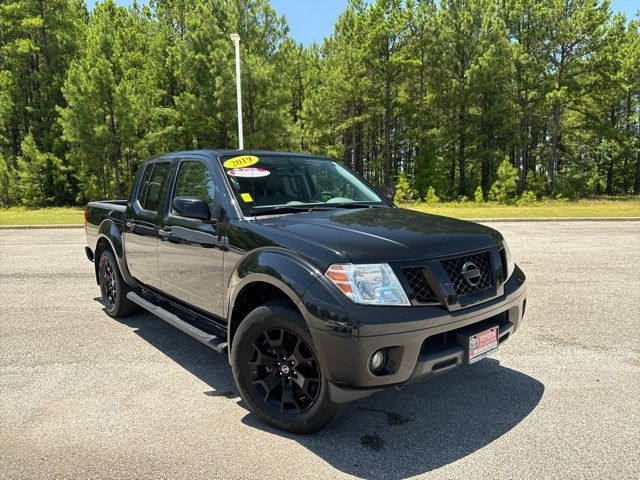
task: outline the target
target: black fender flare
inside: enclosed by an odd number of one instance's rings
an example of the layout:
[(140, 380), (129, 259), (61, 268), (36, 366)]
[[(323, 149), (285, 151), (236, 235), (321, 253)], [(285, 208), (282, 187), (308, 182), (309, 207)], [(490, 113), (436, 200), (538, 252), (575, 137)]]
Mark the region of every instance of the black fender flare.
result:
[(314, 279), (322, 275), (321, 271), (316, 265), (291, 251), (280, 247), (263, 247), (246, 253), (236, 265), (230, 276), (227, 287), (228, 301), (227, 318), (231, 319), (236, 299), (244, 287), (251, 283), (259, 281), (268, 283), (282, 290), (297, 306), (306, 289)]
[(233, 333), (242, 319), (234, 319), (233, 312), (236, 307), (236, 300), (245, 287), (258, 282), (269, 284), (284, 293), (301, 312), (309, 328), (310, 319), (305, 307), (301, 300), (306, 290), (314, 280), (324, 273), (314, 264), (306, 259), (286, 249), (279, 247), (263, 247), (249, 252), (238, 262), (230, 276), (227, 288), (228, 296), (227, 316), (229, 337), (228, 341), (231, 348), (233, 340)]
[[(330, 381), (333, 376), (328, 360), (329, 356), (335, 354), (342, 348), (350, 349), (357, 340), (357, 332), (349, 323), (347, 313), (341, 306), (335, 295), (328, 286), (328, 280), (324, 278), (324, 272), (315, 264), (303, 257), (281, 247), (264, 247), (247, 253), (238, 263), (231, 276), (228, 285), (228, 306), (227, 310), (229, 357), (231, 362), (231, 351), (234, 347), (234, 334), (238, 326), (244, 319), (242, 315), (233, 316), (234, 308), (241, 308), (244, 304), (236, 305), (236, 301), (244, 288), (259, 282), (275, 287), (285, 294), (300, 312), (316, 347), (316, 352), (320, 365)], [(319, 300), (322, 311), (314, 311), (314, 307)], [(245, 307), (242, 313), (249, 313)], [(333, 347), (327, 349), (327, 344)]]
[(122, 276), (126, 283), (132, 288), (138, 288), (137, 282), (133, 278), (129, 272), (126, 264), (124, 247), (122, 240), (122, 234), (116, 223), (111, 219), (106, 219), (101, 222), (98, 229), (95, 253), (95, 268), (96, 280), (99, 284), (99, 278), (98, 271), (100, 262), (98, 249), (101, 242), (106, 241), (109, 245), (115, 257)]

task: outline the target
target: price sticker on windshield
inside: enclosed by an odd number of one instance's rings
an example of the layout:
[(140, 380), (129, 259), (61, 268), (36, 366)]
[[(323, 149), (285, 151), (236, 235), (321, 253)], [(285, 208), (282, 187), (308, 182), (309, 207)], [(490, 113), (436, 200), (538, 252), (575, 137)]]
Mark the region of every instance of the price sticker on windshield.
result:
[(264, 177), (270, 175), (270, 171), (266, 169), (260, 168), (255, 168), (239, 168), (226, 171), (228, 175), (234, 177), (251, 178)]
[(226, 160), (223, 164), (224, 167), (228, 169), (233, 169), (247, 167), (255, 164), (259, 162), (259, 158), (255, 156), (247, 155), (242, 155), (244, 156), (239, 156)]

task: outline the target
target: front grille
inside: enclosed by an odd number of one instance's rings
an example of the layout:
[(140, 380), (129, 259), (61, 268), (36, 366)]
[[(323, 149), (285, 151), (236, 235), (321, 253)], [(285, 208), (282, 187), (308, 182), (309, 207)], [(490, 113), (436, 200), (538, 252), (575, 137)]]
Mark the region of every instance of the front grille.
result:
[(431, 288), (424, 275), (422, 267), (407, 267), (402, 270), (416, 301), (420, 303), (440, 303), (439, 300)]
[[(482, 252), (482, 253), (447, 259), (441, 261), (442, 266), (446, 272), (458, 296), (463, 296), (483, 291), (492, 286), (491, 263), (490, 252)], [(463, 275), (462, 271), (463, 267), (468, 262), (473, 262), (480, 272), (480, 281), (475, 285), (471, 285)]]

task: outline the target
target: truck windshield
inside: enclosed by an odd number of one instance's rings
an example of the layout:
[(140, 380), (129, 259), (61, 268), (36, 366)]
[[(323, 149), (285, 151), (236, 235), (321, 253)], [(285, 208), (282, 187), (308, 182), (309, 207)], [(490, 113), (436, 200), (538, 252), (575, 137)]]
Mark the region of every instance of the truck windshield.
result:
[(348, 169), (333, 161), (306, 157), (267, 155), (245, 155), (237, 156), (229, 155), (220, 157), (223, 168), (243, 213), (248, 216), (254, 215), (291, 212), (310, 209), (351, 208), (374, 206), (389, 206), (386, 201)]

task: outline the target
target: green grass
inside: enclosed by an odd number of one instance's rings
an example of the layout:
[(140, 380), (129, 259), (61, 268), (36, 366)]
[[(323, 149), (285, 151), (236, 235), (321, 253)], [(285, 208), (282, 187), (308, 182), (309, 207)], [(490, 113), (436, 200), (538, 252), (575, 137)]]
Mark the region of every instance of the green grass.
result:
[(522, 206), (470, 202), (458, 203), (454, 202), (433, 204), (422, 203), (402, 205), (406, 208), (446, 216), (461, 218), (555, 218), (578, 217), (640, 217), (640, 197), (631, 199), (581, 200), (574, 201), (558, 200), (551, 200), (539, 201), (532, 205)]
[(82, 225), (84, 221), (82, 208), (72, 207), (57, 207), (37, 209), (30, 209), (23, 207), (12, 207), (10, 208), (0, 208), (0, 225), (49, 225), (72, 224)]
[[(461, 218), (534, 218), (597, 217), (640, 217), (640, 198), (636, 197), (617, 200), (611, 199), (567, 201), (553, 200), (540, 201), (532, 205), (522, 206), (467, 202), (461, 203), (452, 202), (433, 204), (422, 203), (402, 205), (407, 208), (440, 215)], [(62, 207), (35, 209), (30, 209), (23, 207), (12, 207), (7, 209), (0, 208), (0, 225), (51, 225), (68, 224), (83, 225), (83, 209), (75, 207)]]

